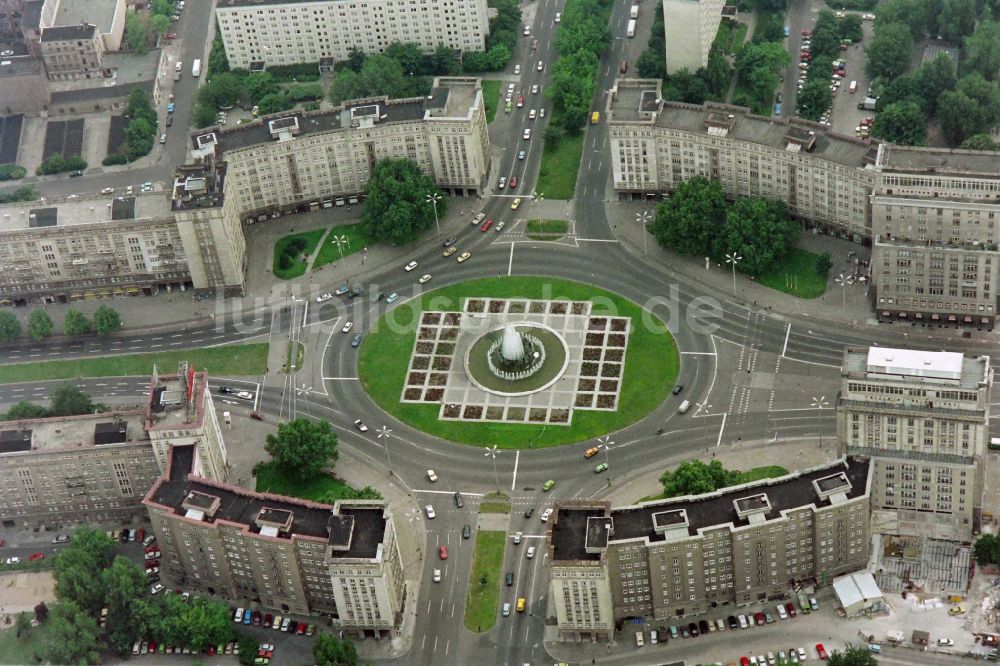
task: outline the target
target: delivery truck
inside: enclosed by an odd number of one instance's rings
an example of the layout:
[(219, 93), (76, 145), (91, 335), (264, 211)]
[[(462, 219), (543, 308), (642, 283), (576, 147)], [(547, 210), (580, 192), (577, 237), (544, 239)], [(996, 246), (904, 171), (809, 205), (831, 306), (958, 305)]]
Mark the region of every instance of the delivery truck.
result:
[(636, 29), (636, 19), (632, 19), (628, 21), (627, 32), (627, 37), (634, 37)]
[(196, 77), (200, 76), (201, 66), (201, 59), (194, 59), (192, 67), (192, 76)]
[(630, 9), (630, 18), (633, 19), (637, 19), (639, 14), (639, 6), (634, 4), (633, 4)]

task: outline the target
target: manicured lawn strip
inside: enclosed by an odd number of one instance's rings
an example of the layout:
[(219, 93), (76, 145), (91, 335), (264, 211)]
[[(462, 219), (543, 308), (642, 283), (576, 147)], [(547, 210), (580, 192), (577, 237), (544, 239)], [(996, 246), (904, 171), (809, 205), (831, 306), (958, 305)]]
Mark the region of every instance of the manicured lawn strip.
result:
[[(272, 268), (275, 276), (281, 279), (290, 279), (298, 277), (304, 274), (306, 270), (306, 262), (302, 260), (302, 256), (308, 257), (314, 250), (325, 233), (325, 229), (316, 229), (311, 231), (288, 235), (281, 238), (275, 243)], [(301, 256), (294, 257), (291, 267), (287, 269), (280, 269), (279, 260), (286, 246), (295, 238), (301, 238), (305, 240), (307, 245)]]
[(469, 582), (469, 590), (465, 615), (465, 627), (472, 632), (481, 632), (488, 631), (495, 625), (499, 609), (500, 580), (506, 534), (501, 531), (478, 531), (475, 536), (476, 540), (473, 564)]
[(351, 487), (333, 475), (325, 474), (310, 482), (304, 482), (285, 476), (273, 462), (262, 465), (257, 474), (256, 488), (257, 492), (264, 492), (300, 498), (322, 503), (329, 493), (338, 493)]
[(769, 272), (759, 277), (757, 281), (768, 287), (800, 298), (811, 299), (817, 298), (825, 293), (827, 287), (828, 273), (818, 274), (815, 269), (816, 263), (820, 255), (798, 248), (794, 248), (787, 258)]
[[(775, 465), (769, 465), (754, 468), (741, 472), (738, 482), (733, 485), (739, 485), (755, 481), (784, 476), (789, 474), (788, 470), (783, 467)], [(654, 501), (664, 499), (663, 493), (645, 497), (637, 501), (642, 502)]]
[[(11, 623), (0, 632), (0, 663), (7, 664), (30, 664), (37, 663), (36, 656), (42, 651), (42, 647), (47, 639), (47, 624), (31, 628), (26, 635), (19, 640), (16, 635), (15, 624), (16, 617), (12, 617)], [(30, 618), (34, 618), (34, 613), (24, 613)]]
[(139, 375), (150, 375), (154, 364), (163, 372), (173, 372), (180, 361), (189, 361), (196, 370), (206, 370), (213, 376), (261, 374), (265, 372), (269, 346), (265, 343), (231, 345), (209, 348), (83, 359), (0, 365), (0, 384), (63, 379), (78, 377), (97, 377)]
[[(574, 135), (565, 135), (555, 144), (549, 141), (544, 142), (543, 152), (535, 191), (546, 199), (568, 200), (573, 197), (578, 172), (582, 158), (584, 131)], [(553, 112), (550, 124), (558, 124), (558, 113)]]
[(509, 500), (506, 496), (494, 493), (490, 493), (483, 497), (479, 507), (479, 513), (498, 513), (505, 514), (510, 512), (511, 504)]
[(500, 102), (500, 98), (501, 80), (482, 80), (482, 91), (486, 109), (486, 118), (488, 123), (493, 121)]
[(337, 244), (334, 239), (342, 236), (346, 237), (348, 242), (343, 249), (343, 256), (346, 257), (369, 246), (374, 245), (374, 241), (363, 232), (361, 223), (334, 226), (321, 247), (313, 264), (314, 269), (340, 260), (341, 254)]
[[(664, 400), (677, 375), (679, 363), (676, 345), (664, 328), (657, 333), (642, 325), (642, 311), (639, 306), (615, 294), (576, 282), (536, 277), (510, 277), (475, 280), (447, 287), (425, 294), (419, 302), (409, 302), (389, 311), (366, 336), (360, 352), (359, 373), (364, 388), (382, 408), (414, 427), (449, 440), (477, 445), (494, 445), (509, 449), (554, 446), (584, 440), (619, 429), (640, 419)], [(407, 365), (415, 340), (415, 310), (459, 310), (461, 298), (482, 296), (589, 300), (594, 298), (607, 299), (615, 309), (614, 314), (632, 317), (632, 329), (626, 354), (626, 363), (618, 412), (574, 410), (572, 426), (544, 427), (535, 425), (455, 422), (438, 420), (439, 405), (400, 403)], [(597, 305), (592, 314), (609, 314), (603, 305)], [(406, 332), (391, 333), (386, 317), (391, 319), (393, 330)]]
[(544, 219), (528, 220), (526, 226), (526, 232), (529, 233), (553, 234), (557, 233), (561, 234), (565, 234), (568, 229), (569, 223), (564, 220)]

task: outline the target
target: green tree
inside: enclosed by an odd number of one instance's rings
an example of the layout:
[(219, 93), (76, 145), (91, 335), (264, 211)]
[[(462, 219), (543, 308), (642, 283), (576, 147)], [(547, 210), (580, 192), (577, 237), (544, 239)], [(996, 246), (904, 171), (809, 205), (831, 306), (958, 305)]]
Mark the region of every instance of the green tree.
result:
[(225, 73), (230, 71), (228, 60), (226, 53), (219, 26), (216, 24), (216, 31), (208, 61), (207, 76), (212, 77), (217, 74)]
[(848, 644), (846, 648), (842, 651), (833, 649), (827, 662), (828, 666), (878, 666), (878, 662), (874, 656), (866, 646)]
[(1000, 564), (1000, 535), (988, 534), (982, 534), (974, 545), (973, 555), (980, 566)]
[(944, 92), (939, 99), (937, 116), (942, 130), (950, 145), (959, 145), (967, 138), (975, 134), (988, 133), (990, 129), (997, 119), (997, 114), (1000, 109), (996, 83), (986, 81), (980, 74), (972, 74), (962, 78), (959, 82), (956, 90)]
[(955, 88), (957, 81), (955, 61), (946, 53), (942, 53), (935, 59), (922, 65), (914, 74), (916, 82), (916, 87), (920, 92), (916, 95), (921, 103), (921, 107), (925, 114), (929, 117), (935, 114), (937, 110), (937, 100), (942, 92)]
[(30, 337), (35, 340), (39, 341), (51, 336), (54, 328), (53, 321), (48, 313), (40, 309), (35, 309), (30, 313), (28, 322), (27, 331)]
[(433, 52), (425, 56), (426, 63), (424, 67), (425, 73), (440, 76), (458, 75), (461, 71), (461, 66), (454, 51), (450, 48), (443, 45), (438, 45)]
[(861, 41), (863, 37), (862, 20), (860, 14), (852, 13), (845, 16), (837, 21), (837, 30), (841, 39), (848, 39), (856, 43)]
[(899, 23), (885, 25), (878, 29), (874, 38), (866, 50), (866, 58), (865, 71), (870, 78), (882, 77), (890, 80), (904, 72), (908, 65), (913, 46), (913, 38), (909, 29), (905, 24)]
[(773, 93), (779, 82), (779, 71), (790, 63), (790, 56), (781, 43), (777, 42), (747, 43), (736, 56), (736, 69), (745, 86), (749, 91), (755, 106), (765, 103), (772, 97)]
[(822, 252), (817, 259), (815, 267), (816, 273), (821, 275), (829, 272), (833, 265), (830, 253), (828, 252)]
[(202, 103), (196, 103), (192, 116), (192, 124), (197, 128), (204, 128), (215, 124), (216, 120), (216, 113), (212, 106)]
[(198, 100), (214, 108), (218, 107), (235, 105), (240, 98), (244, 91), (244, 77), (232, 72), (225, 72), (216, 75), (198, 90)]
[(128, 123), (125, 133), (125, 142), (124, 151), (129, 161), (133, 161), (138, 158), (148, 154), (152, 150), (156, 128), (155, 124), (150, 123), (144, 118), (134, 118)]
[(338, 69), (346, 68), (359, 73), (367, 57), (367, 56), (359, 47), (351, 47), (348, 51), (348, 59), (338, 64), (341, 65)]
[(668, 498), (689, 495), (696, 495), (705, 494), (738, 483), (740, 476), (739, 471), (725, 469), (718, 460), (713, 460), (707, 464), (699, 460), (690, 460), (681, 463), (674, 471), (667, 470), (661, 476), (660, 481), (664, 488), (664, 496)]
[(182, 631), (186, 638), (185, 644), (200, 651), (205, 649), (210, 645), (217, 645), (226, 643), (232, 639), (234, 634), (231, 616), (228, 606), (220, 602), (202, 597), (196, 597), (190, 602), (182, 605), (180, 625)]
[[(398, 245), (406, 244), (416, 239), (419, 233), (434, 226), (434, 209), (427, 202), (427, 195), (439, 192), (432, 179), (423, 173), (416, 164), (405, 159), (386, 159), (378, 162), (372, 171), (366, 190), (366, 197), (363, 209), (362, 220), (364, 232), (377, 241), (383, 241)], [(448, 198), (443, 195), (437, 206), (437, 212), (440, 218), (446, 215)]]
[(343, 68), (336, 73), (331, 83), (329, 97), (331, 102), (335, 104), (339, 104), (345, 100), (356, 99), (364, 97), (361, 73), (350, 68)]
[(50, 410), (52, 416), (64, 416), (88, 414), (97, 411), (103, 411), (104, 406), (93, 403), (89, 395), (85, 393), (76, 385), (68, 381), (59, 385), (53, 392)]
[(704, 70), (699, 70), (699, 74), (705, 81), (708, 88), (709, 92), (713, 97), (721, 99), (726, 92), (732, 76), (733, 69), (728, 60), (720, 50), (714, 48), (710, 50), (707, 64)]
[(325, 421), (314, 422), (304, 418), (298, 418), (279, 425), (277, 433), (267, 435), (265, 448), (284, 474), (302, 481), (309, 481), (319, 476), (327, 465), (336, 461), (339, 456), (337, 449), (337, 436), (332, 430), (330, 423)]
[(941, 8), (938, 17), (938, 31), (945, 39), (959, 44), (966, 37), (972, 34), (975, 27), (977, 14), (976, 0), (941, 0)]
[(15, 632), (16, 638), (21, 639), (25, 637), (31, 630), (31, 616), (27, 613), (18, 613), (15, 622)]
[(342, 489), (329, 492), (321, 500), (326, 503), (332, 504), (339, 500), (372, 499), (383, 499), (383, 496), (377, 490), (370, 486), (366, 486), (359, 490), (344, 486)]
[(13, 313), (5, 311), (0, 311), (0, 342), (10, 342), (16, 340), (21, 334), (21, 325), (19, 320)]
[(907, 101), (887, 105), (876, 115), (871, 131), (872, 136), (884, 139), (889, 142), (901, 145), (924, 145), (926, 138), (926, 121), (923, 111), (915, 102)]
[(280, 87), (272, 75), (266, 72), (251, 73), (243, 78), (243, 86), (250, 101), (254, 104), (258, 104), (261, 99), (268, 95), (280, 93)]
[(238, 663), (242, 666), (254, 666), (257, 655), (258, 647), (258, 642), (251, 636), (244, 634), (239, 634), (237, 638), (240, 653), (238, 657)]
[(713, 241), (713, 258), (718, 262), (722, 262), (727, 253), (738, 253), (742, 258), (736, 269), (746, 275), (757, 276), (765, 272), (785, 256), (798, 239), (801, 228), (790, 219), (783, 203), (756, 197), (738, 199), (727, 207), (725, 221), (719, 233)]
[(110, 567), (101, 572), (107, 593), (105, 602), (108, 609), (108, 618), (109, 640), (111, 648), (120, 656), (125, 656), (129, 653), (134, 642), (143, 635), (145, 629), (143, 613), (137, 611), (138, 604), (143, 601), (147, 591), (147, 579), (143, 569), (126, 558), (118, 555), (113, 561)]
[(919, 40), (926, 36), (935, 29), (936, 21), (936, 15), (940, 7), (939, 3), (926, 0), (884, 0), (879, 6), (875, 23), (876, 34), (882, 30), (884, 26), (896, 23), (901, 23), (907, 26), (914, 40)]
[(283, 94), (270, 94), (265, 96), (258, 101), (259, 111), (260, 115), (266, 115), (281, 112), (292, 108), (294, 104), (290, 98)]
[(1000, 24), (993, 20), (987, 19), (979, 23), (973, 33), (965, 41), (963, 71), (978, 73), (988, 80), (996, 80), (1000, 74)]
[(169, 17), (158, 14), (153, 14), (149, 20), (149, 28), (157, 37), (164, 35), (170, 31), (171, 21)]
[(832, 104), (832, 95), (828, 81), (818, 78), (814, 78), (806, 81), (797, 98), (797, 102), (799, 109), (799, 115), (810, 120), (817, 121)]
[(69, 545), (63, 549), (55, 563), (55, 592), (60, 601), (71, 601), (90, 616), (97, 617), (104, 603), (107, 591), (100, 572), (111, 565), (114, 543), (104, 532), (81, 526), (74, 533)]
[(90, 321), (85, 314), (75, 309), (68, 309), (64, 317), (64, 334), (68, 336), (78, 336), (87, 334), (91, 331), (92, 325)]
[(100, 664), (100, 632), (96, 620), (83, 609), (71, 601), (60, 601), (51, 608), (49, 619), (46, 625), (46, 639), (40, 646), (42, 658), (50, 663), (61, 664)]
[(340, 639), (330, 633), (320, 633), (316, 638), (313, 645), (313, 656), (317, 666), (355, 666), (359, 663), (356, 649), (352, 641), (345, 639)]
[(117, 311), (106, 305), (101, 305), (96, 310), (93, 317), (94, 326), (97, 334), (103, 336), (109, 335), (119, 330), (122, 326), (122, 322), (120, 316)]
[(161, 15), (168, 18), (175, 13), (175, 4), (170, 0), (153, 0), (151, 4), (151, 11), (153, 15)]
[(970, 136), (963, 141), (960, 147), (963, 149), (983, 151), (995, 151), (1000, 150), (1000, 143), (994, 142), (991, 138), (989, 134), (983, 133)]
[(424, 74), (424, 55), (423, 51), (419, 45), (415, 43), (411, 43), (393, 42), (387, 46), (383, 52), (383, 55), (396, 61), (401, 67), (403, 73), (418, 74)]
[(48, 408), (23, 400), (13, 405), (4, 415), (2, 420), (6, 421), (28, 419), (45, 418), (51, 415)]
[(725, 197), (718, 182), (699, 176), (680, 183), (672, 195), (659, 206), (650, 231), (660, 244), (683, 254), (699, 256), (707, 256), (711, 250), (712, 242), (724, 219), (726, 206)]
[(138, 54), (143, 54), (148, 53), (150, 46), (150, 25), (147, 18), (133, 11), (130, 11), (126, 14), (124, 43), (129, 49)]

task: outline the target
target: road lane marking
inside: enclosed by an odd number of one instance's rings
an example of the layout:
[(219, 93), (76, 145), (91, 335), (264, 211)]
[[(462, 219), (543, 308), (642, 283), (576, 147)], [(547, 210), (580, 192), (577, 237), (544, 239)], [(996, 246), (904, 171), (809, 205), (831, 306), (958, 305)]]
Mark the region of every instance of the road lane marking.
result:
[(721, 442), (723, 435), (726, 423), (728, 413), (723, 413), (723, 417), (718, 436), (716, 448), (717, 447), (721, 446)]
[[(446, 490), (414, 489), (413, 488), (412, 492), (417, 493), (439, 494), (448, 495), (453, 495), (455, 491)], [(484, 493), (477, 493), (463, 492), (462, 495), (464, 497), (484, 497)]]
[(715, 352), (702, 352), (684, 351), (680, 353), (683, 355), (701, 355), (714, 357), (718, 354)]
[(514, 250), (514, 243), (511, 243), (509, 259), (508, 268), (508, 276), (512, 276), (512, 265)]
[(519, 460), (519, 450), (516, 450), (515, 463), (511, 488), (513, 492), (515, 489), (517, 473)]
[(785, 338), (782, 352), (780, 357), (785, 357), (789, 339), (791, 328), (791, 324), (790, 321), (787, 325)]

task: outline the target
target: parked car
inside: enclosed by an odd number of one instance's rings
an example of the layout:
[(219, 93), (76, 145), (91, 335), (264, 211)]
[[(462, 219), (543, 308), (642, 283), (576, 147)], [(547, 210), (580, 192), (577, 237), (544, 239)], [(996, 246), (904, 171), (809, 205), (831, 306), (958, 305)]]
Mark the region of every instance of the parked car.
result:
[(823, 644), (818, 642), (815, 646), (819, 658), (824, 660), (828, 658), (828, 654)]
[(31, 554), (28, 558), (28, 561), (37, 561), (41, 560), (45, 558), (45, 554), (40, 552), (39, 552)]
[(425, 509), (426, 514), (429, 519), (433, 519), (437, 516), (432, 505), (427, 505), (426, 504)]

